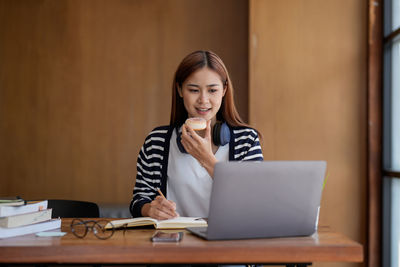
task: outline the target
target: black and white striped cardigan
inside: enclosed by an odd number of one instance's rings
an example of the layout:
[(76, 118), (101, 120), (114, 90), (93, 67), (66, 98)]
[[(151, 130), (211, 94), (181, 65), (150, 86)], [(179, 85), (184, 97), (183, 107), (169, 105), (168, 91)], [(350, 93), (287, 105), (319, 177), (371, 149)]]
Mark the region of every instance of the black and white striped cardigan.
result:
[[(130, 204), (130, 211), (133, 217), (141, 217), (141, 210), (143, 205), (152, 201), (157, 195), (157, 189), (159, 189), (166, 195), (167, 174), (170, 140), (174, 127), (170, 126), (162, 126), (156, 128), (147, 136), (138, 156), (137, 163), (137, 170), (136, 183), (133, 192), (133, 198)], [(254, 129), (245, 127), (230, 127), (231, 138), (229, 144), (229, 161), (262, 161), (263, 157), (257, 132)]]

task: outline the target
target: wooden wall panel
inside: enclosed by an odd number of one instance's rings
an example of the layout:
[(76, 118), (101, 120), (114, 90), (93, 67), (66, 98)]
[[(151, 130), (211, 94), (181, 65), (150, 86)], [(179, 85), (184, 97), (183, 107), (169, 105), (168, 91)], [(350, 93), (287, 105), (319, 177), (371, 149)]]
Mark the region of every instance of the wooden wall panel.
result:
[(233, 81), (236, 86), (239, 109), (247, 119), (248, 53), (248, 2), (243, 0), (233, 3), (228, 0), (217, 1), (153, 0), (117, 1), (89, 0), (84, 1), (52, 0), (22, 1), (0, 0), (0, 195), (20, 195), (28, 199), (43, 198), (61, 198), (86, 200), (99, 202), (128, 203), (131, 197), (136, 173), (136, 157), (147, 133), (156, 126), (169, 123), (171, 85), (174, 72), (178, 64), (187, 53), (200, 49), (211, 49), (223, 58), (231, 73)]
[[(275, 1), (251, 0), (249, 15), (249, 50), (249, 118), (251, 123), (264, 134), (263, 149), (265, 160), (327, 160), (329, 176), (323, 195), (320, 218), (320, 224), (328, 225), (358, 241), (365, 243), (366, 217), (366, 53), (367, 2), (363, 1), (333, 0)], [(357, 264), (341, 264), (319, 263), (314, 266), (357, 266)]]

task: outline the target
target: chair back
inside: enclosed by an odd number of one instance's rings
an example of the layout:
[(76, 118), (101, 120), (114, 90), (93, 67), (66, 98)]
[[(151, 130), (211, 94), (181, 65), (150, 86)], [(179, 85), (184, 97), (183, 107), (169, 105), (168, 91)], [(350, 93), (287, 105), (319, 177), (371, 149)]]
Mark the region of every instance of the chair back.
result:
[(99, 218), (99, 208), (96, 203), (83, 201), (70, 200), (48, 199), (48, 208), (52, 208), (52, 218), (59, 218), (57, 217), (66, 218)]

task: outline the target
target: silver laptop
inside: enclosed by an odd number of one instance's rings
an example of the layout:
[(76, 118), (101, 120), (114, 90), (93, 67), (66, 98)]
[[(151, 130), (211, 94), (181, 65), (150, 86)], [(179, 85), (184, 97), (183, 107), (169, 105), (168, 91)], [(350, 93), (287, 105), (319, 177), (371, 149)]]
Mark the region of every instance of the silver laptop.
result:
[(186, 228), (191, 232), (208, 240), (240, 239), (253, 238), (281, 237), (298, 236), (307, 236), (312, 234), (316, 231), (321, 197), (326, 167), (326, 161), (265, 161), (261, 162), (220, 162), (216, 164), (214, 172), (214, 181), (211, 195), (208, 222), (208, 227), (198, 228)]

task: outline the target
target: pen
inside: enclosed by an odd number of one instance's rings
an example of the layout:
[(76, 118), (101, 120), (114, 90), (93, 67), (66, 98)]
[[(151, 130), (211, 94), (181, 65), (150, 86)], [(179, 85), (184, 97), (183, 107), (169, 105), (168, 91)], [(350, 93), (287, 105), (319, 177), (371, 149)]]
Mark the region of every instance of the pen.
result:
[(157, 189), (158, 192), (165, 200), (166, 198), (163, 193), (162, 193), (160, 189)]
[[(158, 193), (166, 200), (168, 201), (164, 195), (159, 188), (158, 190), (157, 188)], [(177, 214), (174, 208), (175, 217), (177, 217), (178, 216), (179, 218), (179, 214)]]

